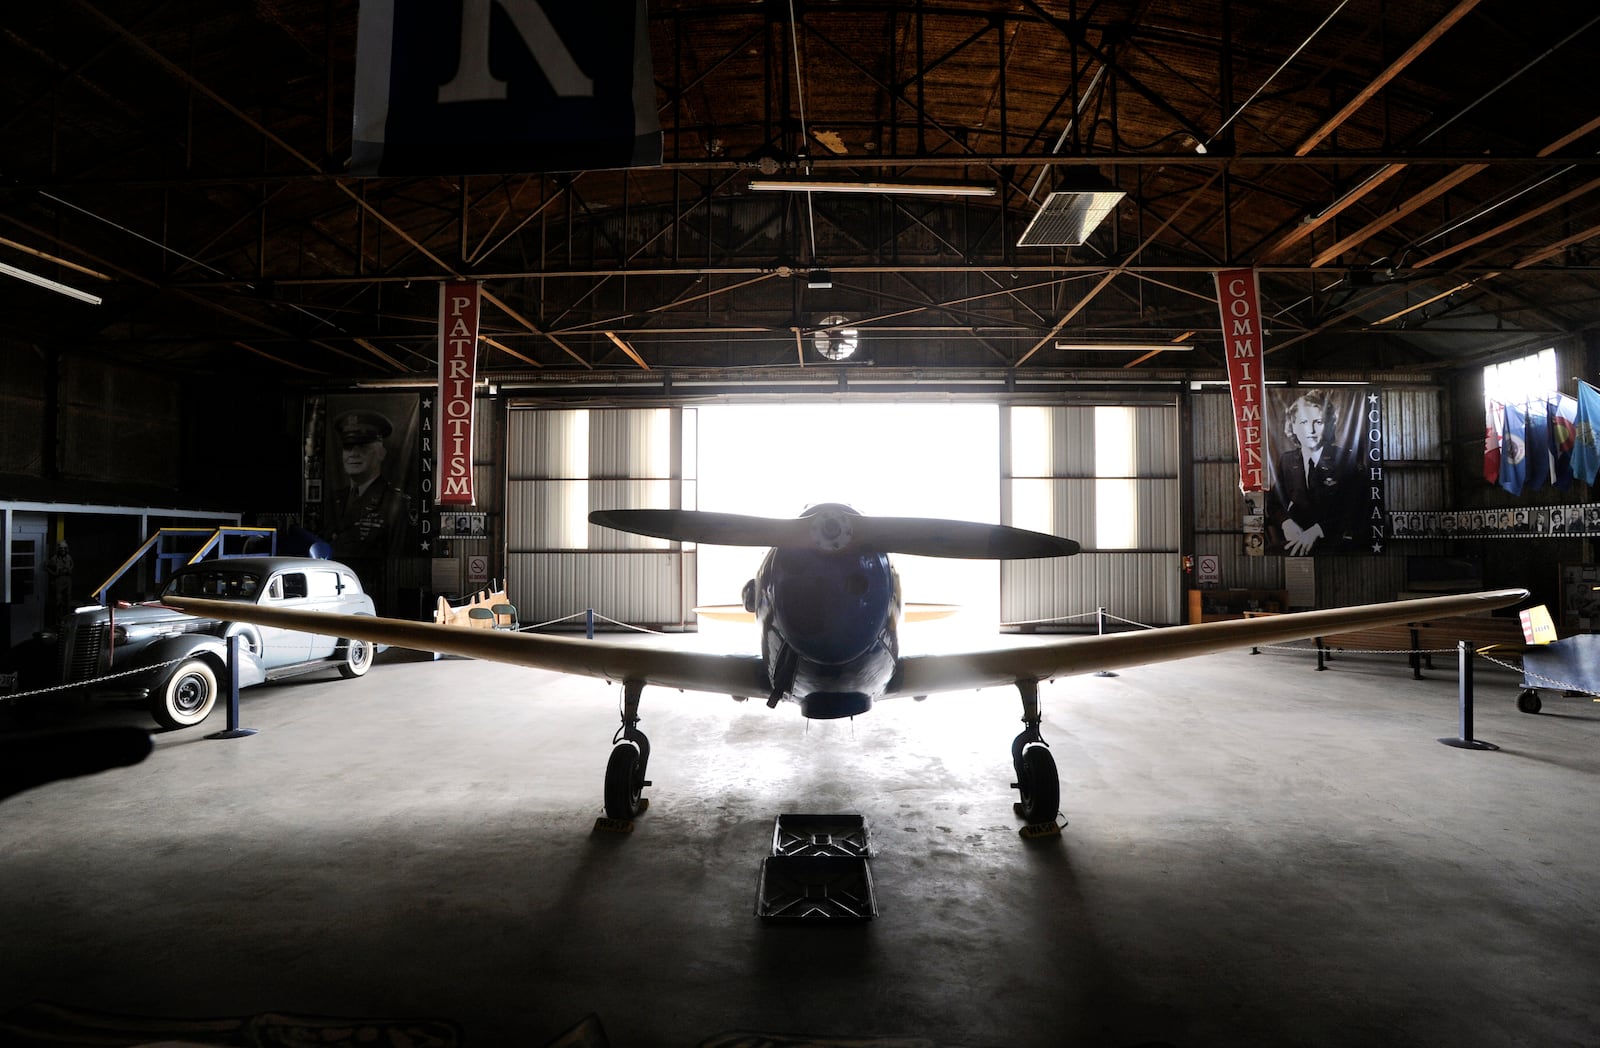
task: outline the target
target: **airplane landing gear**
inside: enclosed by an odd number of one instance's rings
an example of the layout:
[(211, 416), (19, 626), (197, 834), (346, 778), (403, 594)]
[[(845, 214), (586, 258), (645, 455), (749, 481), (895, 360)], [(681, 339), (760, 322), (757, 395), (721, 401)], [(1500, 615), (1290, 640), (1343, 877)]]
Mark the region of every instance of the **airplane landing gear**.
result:
[(1023, 680), (1017, 682), (1022, 697), (1024, 730), (1012, 741), (1012, 758), (1017, 779), (1011, 786), (1019, 791), (1020, 799), (1013, 807), (1029, 826), (1054, 822), (1060, 808), (1060, 791), (1058, 771), (1054, 759), (1040, 733), (1041, 714), (1039, 710), (1036, 681)]
[(630, 821), (648, 807), (648, 800), (642, 797), (643, 789), (652, 784), (645, 778), (650, 751), (649, 739), (636, 727), (639, 723), (638, 707), (644, 684), (639, 681), (624, 682), (622, 725), (614, 739), (614, 746), (607, 766), (604, 789), (605, 816), (613, 820)]

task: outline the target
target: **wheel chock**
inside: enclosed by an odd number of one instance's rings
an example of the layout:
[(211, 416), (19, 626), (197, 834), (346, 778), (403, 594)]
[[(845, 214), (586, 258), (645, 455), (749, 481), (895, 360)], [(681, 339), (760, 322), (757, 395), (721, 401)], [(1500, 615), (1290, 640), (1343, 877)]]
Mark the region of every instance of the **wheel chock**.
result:
[(632, 820), (622, 820), (601, 816), (596, 819), (593, 832), (602, 833), (629, 834), (633, 832), (634, 824)]

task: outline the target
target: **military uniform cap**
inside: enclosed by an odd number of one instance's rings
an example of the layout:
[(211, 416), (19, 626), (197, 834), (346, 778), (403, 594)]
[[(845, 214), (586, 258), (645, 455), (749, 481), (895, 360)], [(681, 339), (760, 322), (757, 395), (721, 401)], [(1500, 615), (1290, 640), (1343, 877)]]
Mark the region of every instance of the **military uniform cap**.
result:
[(392, 425), (385, 415), (374, 411), (361, 410), (348, 412), (338, 418), (335, 424), (335, 429), (340, 435), (341, 443), (347, 447), (387, 439), (392, 432)]

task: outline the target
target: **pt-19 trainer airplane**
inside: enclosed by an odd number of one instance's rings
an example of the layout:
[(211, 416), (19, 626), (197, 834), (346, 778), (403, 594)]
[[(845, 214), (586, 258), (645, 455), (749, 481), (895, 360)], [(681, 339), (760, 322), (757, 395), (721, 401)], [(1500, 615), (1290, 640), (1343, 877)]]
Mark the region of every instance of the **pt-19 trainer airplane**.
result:
[(864, 715), (877, 699), (1009, 685), (1020, 691), (1024, 728), (1011, 745), (1021, 816), (1031, 825), (1055, 820), (1061, 799), (1057, 767), (1040, 730), (1038, 684), (1055, 677), (1183, 658), (1228, 649), (1509, 606), (1527, 598), (1527, 590), (1510, 589), (1095, 636), (1070, 636), (1031, 645), (958, 653), (900, 655), (901, 586), (888, 554), (975, 559), (1031, 559), (1073, 555), (1080, 547), (1071, 539), (1000, 525), (922, 518), (866, 516), (840, 504), (822, 504), (791, 520), (688, 510), (613, 510), (590, 513), (592, 524), (679, 542), (772, 547), (743, 593), (745, 611), (753, 613), (760, 629), (760, 654), (719, 654), (416, 622), (169, 597), (166, 603), (188, 613), (592, 676), (623, 684), (622, 720), (606, 770), (604, 800), (608, 817), (629, 820), (641, 811), (651, 744), (638, 728), (640, 698), (646, 685), (797, 703), (806, 718), (829, 719)]

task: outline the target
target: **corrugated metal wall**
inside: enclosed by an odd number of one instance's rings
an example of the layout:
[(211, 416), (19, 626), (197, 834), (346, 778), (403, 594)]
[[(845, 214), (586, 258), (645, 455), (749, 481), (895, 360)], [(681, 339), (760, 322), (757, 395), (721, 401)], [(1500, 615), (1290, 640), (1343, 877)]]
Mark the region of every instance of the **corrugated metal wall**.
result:
[[(1180, 483), (1177, 412), (1171, 403), (1128, 405), (1127, 429), (1115, 439), (1128, 444), (1112, 457), (1125, 457), (1133, 472), (1097, 469), (1097, 406), (1013, 407), (1001, 411), (1001, 425), (1008, 429), (1002, 472), (1007, 523), (1073, 537), (1083, 545), (1083, 553), (1064, 560), (1006, 562), (1001, 564), (1001, 618), (1008, 623), (1037, 622), (1083, 615), (1103, 606), (1113, 615), (1151, 625), (1181, 622)], [(1108, 507), (1100, 504), (1109, 498), (1121, 501), (1131, 527), (1105, 534)]]
[(594, 527), (586, 522), (590, 510), (620, 508), (670, 508), (693, 505), (693, 411), (676, 408), (602, 409), (533, 409), (513, 407), (508, 418), (506, 502), (508, 594), (525, 623), (544, 622), (590, 609), (616, 620), (640, 625), (677, 626), (685, 622), (696, 600), (694, 550), (679, 550), (670, 542)]
[[(1284, 588), (1284, 558), (1275, 556), (1252, 557), (1244, 555), (1242, 526), (1243, 500), (1238, 487), (1238, 464), (1230, 396), (1225, 388), (1190, 393), (1195, 516), (1194, 553), (1219, 556), (1223, 588)], [(1381, 388), (1385, 425), (1384, 439), (1386, 500), (1388, 509), (1425, 510), (1447, 508), (1448, 477), (1444, 456), (1444, 393), (1436, 387)], [(1394, 599), (1404, 588), (1405, 555), (1440, 553), (1437, 542), (1391, 541), (1385, 554), (1316, 556), (1316, 604), (1331, 607)]]

